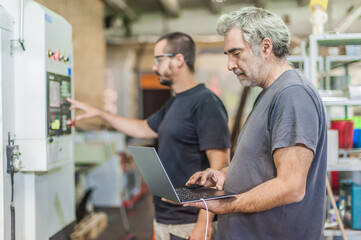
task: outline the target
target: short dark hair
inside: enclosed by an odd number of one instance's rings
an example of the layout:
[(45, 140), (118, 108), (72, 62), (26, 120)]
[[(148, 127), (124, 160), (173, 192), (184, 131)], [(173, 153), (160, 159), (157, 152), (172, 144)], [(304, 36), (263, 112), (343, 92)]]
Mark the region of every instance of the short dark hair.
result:
[(188, 35), (184, 33), (180, 32), (174, 32), (163, 35), (157, 41), (157, 43), (164, 39), (168, 41), (164, 49), (164, 51), (177, 54), (179, 53), (183, 55), (185, 59), (185, 61), (190, 71), (194, 73), (195, 72), (195, 68), (196, 48), (195, 44), (192, 38)]

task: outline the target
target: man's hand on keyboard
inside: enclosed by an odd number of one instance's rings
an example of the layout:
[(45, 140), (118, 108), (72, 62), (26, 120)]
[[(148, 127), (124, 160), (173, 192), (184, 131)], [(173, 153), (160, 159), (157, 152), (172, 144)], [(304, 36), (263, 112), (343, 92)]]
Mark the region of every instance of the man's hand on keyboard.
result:
[(225, 173), (222, 171), (209, 168), (203, 171), (197, 172), (191, 176), (186, 185), (187, 186), (191, 185), (196, 184), (202, 185), (206, 187), (212, 187), (216, 186), (217, 190), (222, 190), (225, 180)]

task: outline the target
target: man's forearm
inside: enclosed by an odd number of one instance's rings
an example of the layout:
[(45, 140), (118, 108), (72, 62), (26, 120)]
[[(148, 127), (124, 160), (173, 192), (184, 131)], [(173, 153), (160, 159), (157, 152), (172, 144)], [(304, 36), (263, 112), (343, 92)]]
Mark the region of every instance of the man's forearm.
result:
[[(195, 228), (193, 231), (193, 234), (195, 234), (195, 231), (199, 232), (195, 235), (201, 236), (203, 240), (207, 226), (207, 214), (206, 210), (201, 209), (199, 212)], [(208, 212), (208, 230), (207, 235), (210, 236), (211, 236), (212, 230), (212, 224), (214, 216), (216, 215), (211, 212)]]
[(265, 211), (275, 207), (301, 201), (305, 197), (307, 179), (307, 175), (314, 155), (312, 151), (301, 144), (296, 144), (295, 146), (277, 149), (273, 155), (275, 164), (277, 171), (277, 177), (276, 177), (257, 186), (249, 191), (237, 196), (236, 204), (231, 204), (235, 207), (238, 207), (237, 212), (256, 212)]
[[(297, 198), (291, 188), (287, 187), (280, 179), (275, 178), (266, 182), (261, 184), (247, 192), (237, 195), (235, 199), (227, 204), (223, 203), (220, 207), (224, 208), (224, 212), (221, 214), (230, 213), (235, 213), (239, 212), (246, 213), (260, 212), (264, 211), (287, 204), (293, 203), (302, 200)], [(229, 199), (225, 199), (226, 201)]]
[[(204, 226), (205, 226), (207, 218), (207, 214), (206, 210), (201, 209), (199, 212), (197, 222), (198, 223), (204, 224)], [(210, 212), (208, 212), (208, 223), (211, 224), (215, 215), (214, 213)]]
[[(232, 198), (209, 201), (208, 207), (212, 212), (220, 214), (239, 213), (248, 213), (265, 211), (277, 207), (284, 205), (302, 201), (306, 193), (307, 176), (313, 157), (313, 152), (303, 145), (296, 144), (295, 146), (277, 149), (273, 155), (275, 164), (277, 171), (276, 177), (258, 185), (246, 192), (239, 194)], [(183, 206), (192, 206), (200, 208), (204, 208), (203, 203), (190, 203)], [(226, 173), (226, 167), (221, 172)]]
[(228, 170), (228, 166), (226, 167), (225, 167), (219, 170), (220, 171), (221, 171), (225, 176)]
[(218, 170), (228, 166), (230, 161), (230, 149), (228, 148), (221, 148), (219, 149), (207, 149), (206, 152), (207, 157), (210, 164), (210, 168)]
[(150, 128), (145, 120), (133, 119), (120, 116), (107, 112), (103, 110), (99, 110), (98, 115), (96, 115), (109, 124), (117, 130), (129, 136), (139, 138), (156, 138), (157, 134), (151, 129)]

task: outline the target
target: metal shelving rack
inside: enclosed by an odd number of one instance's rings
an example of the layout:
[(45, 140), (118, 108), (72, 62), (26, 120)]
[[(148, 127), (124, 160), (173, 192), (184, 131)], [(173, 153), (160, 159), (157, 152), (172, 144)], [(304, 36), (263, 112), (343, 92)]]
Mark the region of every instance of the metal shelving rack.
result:
[[(319, 46), (332, 47), (336, 47), (344, 45), (361, 45), (361, 33), (349, 33), (347, 34), (333, 34), (311, 35), (309, 38), (309, 72), (305, 72), (305, 73), (316, 87), (325, 89), (327, 84), (322, 84), (321, 78), (326, 79), (325, 83), (329, 82), (329, 73), (332, 69), (348, 65), (361, 60), (361, 56), (350, 56), (346, 55), (328, 56), (323, 57), (324, 61), (324, 67), (320, 69), (318, 66), (319, 58)], [(339, 158), (338, 163), (334, 165), (328, 164), (327, 171), (361, 171), (361, 160), (357, 158)], [(347, 114), (347, 106), (361, 106), (361, 99), (350, 99), (346, 97), (323, 97), (323, 100), (325, 107), (338, 106), (345, 106), (345, 114)], [(345, 234), (352, 239), (360, 239), (361, 235), (361, 231), (357, 230), (347, 229)], [(325, 237), (341, 236), (341, 232), (338, 230), (333, 230), (325, 229), (324, 233)], [(346, 155), (352, 152), (360, 152), (360, 149), (352, 149), (350, 150), (340, 150), (340, 153)]]
[[(310, 57), (304, 54), (305, 55), (291, 55), (287, 57), (288, 62), (293, 63), (291, 64), (298, 65), (294, 67), (302, 70), (305, 75), (305, 76), (310, 77), (310, 69), (311, 71), (310, 62)], [(324, 70), (324, 59), (320, 56), (319, 56), (316, 61), (317, 63), (317, 70), (323, 72)]]
[[(319, 46), (331, 47), (335, 47), (345, 45), (361, 45), (361, 33), (348, 33), (346, 34), (330, 34), (314, 35), (310, 35), (309, 40), (309, 48), (310, 66), (309, 77), (312, 82), (316, 87), (318, 86), (317, 67), (317, 60), (319, 57)], [(335, 65), (331, 67), (332, 63), (344, 64), (353, 62), (361, 60), (361, 56), (350, 56), (343, 55), (339, 56), (329, 56), (325, 57), (325, 66), (324, 71), (327, 72), (332, 68), (337, 66)]]
[[(346, 235), (349, 239), (360, 239), (361, 235), (361, 231), (353, 230), (349, 229), (345, 229)], [(341, 236), (342, 236), (341, 231), (339, 230), (330, 229), (326, 229), (324, 232), (324, 236), (326, 237)]]
[(323, 102), (326, 107), (331, 106), (361, 106), (361, 99), (351, 99), (344, 97), (322, 97)]

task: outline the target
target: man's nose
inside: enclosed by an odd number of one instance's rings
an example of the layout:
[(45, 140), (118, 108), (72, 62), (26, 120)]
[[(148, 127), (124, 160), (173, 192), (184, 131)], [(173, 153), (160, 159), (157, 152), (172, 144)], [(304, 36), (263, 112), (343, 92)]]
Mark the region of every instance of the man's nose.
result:
[(236, 61), (231, 58), (228, 58), (228, 60), (227, 67), (229, 71), (232, 71), (237, 68), (237, 66)]
[(154, 63), (152, 69), (153, 72), (156, 72), (158, 69), (158, 65)]

